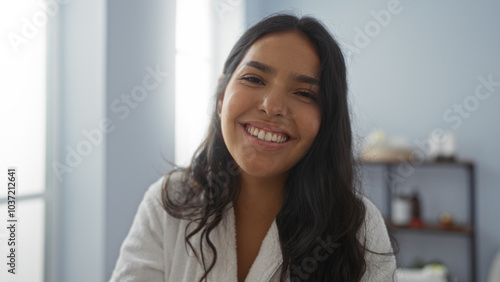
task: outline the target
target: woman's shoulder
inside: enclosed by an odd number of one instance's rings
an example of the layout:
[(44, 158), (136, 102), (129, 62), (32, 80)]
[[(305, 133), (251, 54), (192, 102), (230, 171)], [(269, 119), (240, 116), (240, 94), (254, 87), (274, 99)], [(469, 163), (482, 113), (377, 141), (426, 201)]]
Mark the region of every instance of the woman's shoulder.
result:
[(375, 206), (371, 200), (364, 196), (360, 196), (365, 206), (365, 220), (359, 234), (359, 239), (362, 244), (365, 244), (366, 252), (365, 257), (367, 264), (367, 269), (362, 281), (393, 281), (393, 276), (396, 266), (396, 262), (390, 238), (385, 223), (384, 219), (378, 208)]
[(365, 224), (370, 226), (371, 227), (378, 227), (383, 229), (386, 230), (385, 222), (381, 213), (377, 207), (375, 205), (370, 199), (363, 195), (360, 196), (360, 197), (365, 207)]
[(120, 253), (111, 281), (158, 281), (163, 280), (166, 265), (168, 261), (172, 261), (174, 252), (164, 252), (164, 250), (175, 250), (177, 245), (183, 246), (182, 241), (178, 238), (184, 238), (180, 235), (185, 229), (185, 223), (181, 220), (169, 215), (164, 208), (162, 197), (162, 193), (165, 182), (171, 176), (172, 186), (177, 178), (177, 174), (173, 173), (161, 177), (148, 187), (139, 206), (128, 234), (121, 246)]
[(174, 195), (182, 190), (181, 180), (183, 176), (183, 172), (180, 170), (175, 170), (170, 172), (169, 172), (162, 176), (149, 186), (145, 194), (145, 199), (152, 200), (156, 203), (163, 205), (163, 200), (166, 195)]
[[(181, 173), (177, 171), (173, 171), (162, 176), (150, 185), (147, 189), (139, 206), (136, 216), (144, 221), (149, 221), (153, 220), (159, 222), (167, 223), (170, 225), (177, 223), (179, 223), (177, 218), (170, 215), (165, 207), (165, 198), (167, 191), (171, 191), (178, 190), (180, 185)], [(162, 225), (155, 225), (157, 228)]]
[[(142, 201), (136, 214), (136, 227), (139, 226), (143, 230), (149, 230), (152, 232), (157, 233), (159, 238), (163, 238), (162, 241), (166, 238), (177, 238), (180, 233), (184, 232), (185, 228), (189, 221), (179, 215), (183, 212), (179, 212), (176, 216), (175, 212), (170, 212), (166, 205), (168, 201), (166, 199), (166, 193), (171, 193), (168, 191), (173, 191), (181, 189), (182, 183), (182, 173), (179, 171), (173, 171), (162, 176), (150, 185), (145, 193)], [(164, 242), (166, 245), (168, 242)]]
[(378, 249), (380, 249), (376, 246), (383, 246), (383, 250), (373, 250), (379, 252), (387, 252), (390, 246), (390, 242), (387, 229), (385, 223), (384, 219), (378, 208), (376, 207), (370, 199), (363, 195), (358, 196), (362, 201), (365, 207), (365, 214), (364, 223), (361, 229), (360, 239), (366, 239), (368, 245), (372, 245)]
[(151, 200), (156, 207), (161, 207), (162, 213), (166, 213), (165, 216), (177, 219), (183, 219), (188, 220), (192, 218), (189, 216), (195, 214), (200, 209), (203, 198), (202, 194), (197, 194), (193, 192), (196, 186), (192, 187), (194, 185), (190, 178), (190, 176), (185, 169), (176, 169), (164, 175), (151, 185), (146, 192), (145, 201), (151, 202)]
[(146, 192), (147, 193), (156, 194), (161, 193), (162, 190), (165, 184), (165, 181), (168, 181), (171, 185), (178, 181), (180, 177), (181, 172), (176, 170), (177, 171), (171, 171), (163, 175), (150, 185)]

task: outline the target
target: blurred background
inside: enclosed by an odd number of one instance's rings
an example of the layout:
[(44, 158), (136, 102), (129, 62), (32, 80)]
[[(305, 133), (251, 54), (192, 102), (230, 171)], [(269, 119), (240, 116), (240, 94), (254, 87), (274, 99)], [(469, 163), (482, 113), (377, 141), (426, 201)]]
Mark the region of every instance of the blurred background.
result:
[[(413, 153), (413, 158), (374, 159), (361, 166), (362, 190), (379, 208), (389, 222), (403, 220), (403, 225), (389, 229), (399, 243), (398, 264), (400, 268), (410, 268), (438, 262), (449, 270), (449, 281), (488, 281), (496, 253), (500, 250), (500, 225), (498, 219), (500, 192), (500, 35), (500, 3), (492, 1), (441, 1), (379, 0), (373, 1), (281, 0), (277, 1), (213, 0), (172, 1), (25, 0), (0, 2), (0, 83), (2, 87), (0, 107), (0, 168), (5, 178), (0, 196), (0, 221), (5, 227), (11, 211), (17, 220), (15, 230), (0, 228), (0, 281), (108, 281), (112, 272), (123, 240), (127, 234), (138, 206), (148, 186), (171, 168), (170, 162), (185, 166), (205, 134), (217, 81), (229, 50), (244, 30), (264, 17), (277, 12), (289, 12), (300, 16), (311, 15), (323, 21), (342, 46), (347, 61), (350, 97), (356, 146), (360, 153), (375, 143)], [(410, 228), (398, 214), (409, 196), (418, 195), (422, 225), (437, 228)], [(417, 161), (417, 155), (441, 155), (458, 161), (447, 165)], [(16, 168), (16, 203), (8, 202), (8, 168)], [(430, 141), (437, 132), (445, 132), (452, 139), (444, 149)], [(9, 265), (10, 246), (11, 238), (16, 240), (15, 265)], [(442, 230), (443, 223), (454, 228)]]

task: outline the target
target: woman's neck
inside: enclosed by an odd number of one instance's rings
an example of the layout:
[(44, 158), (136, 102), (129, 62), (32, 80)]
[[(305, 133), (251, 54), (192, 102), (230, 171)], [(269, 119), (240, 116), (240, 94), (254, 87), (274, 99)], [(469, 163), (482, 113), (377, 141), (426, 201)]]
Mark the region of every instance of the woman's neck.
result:
[(254, 216), (257, 218), (255, 219), (261, 218), (264, 220), (273, 220), (281, 208), (287, 175), (283, 175), (278, 177), (267, 178), (253, 177), (243, 172), (240, 176), (240, 191), (238, 197), (235, 201), (235, 208), (241, 213)]

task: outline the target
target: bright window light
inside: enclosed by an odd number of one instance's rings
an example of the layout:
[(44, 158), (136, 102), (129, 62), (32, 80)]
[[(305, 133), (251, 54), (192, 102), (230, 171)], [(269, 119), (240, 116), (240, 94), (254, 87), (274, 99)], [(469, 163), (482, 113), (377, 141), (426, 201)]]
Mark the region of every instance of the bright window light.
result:
[(7, 245), (7, 239), (13, 238), (10, 230), (5, 227), (0, 229), (0, 255), (2, 253), (0, 281), (27, 281), (40, 282), (44, 280), (45, 185), (46, 98), (46, 25), (55, 10), (47, 11), (46, 1), (34, 0), (0, 1), (0, 78), (0, 172), (4, 189), (0, 193), (0, 220), (2, 227), (7, 224), (8, 209), (7, 194), (7, 168), (16, 167), (15, 214), (16, 223), (15, 275), (7, 272), (13, 265), (7, 265), (6, 255), (11, 253), (12, 245)]
[(210, 103), (213, 92), (211, 80), (212, 51), (210, 10), (212, 1), (200, 0), (192, 1), (176, 1), (176, 47), (175, 110), (175, 141), (176, 151), (175, 160), (178, 165), (188, 165), (193, 154), (202, 141), (208, 127), (210, 116)]
[[(47, 16), (43, 9), (43, 1), (28, 1), (0, 1), (0, 33), (3, 37), (0, 41), (0, 82), (1, 89), (0, 118), (0, 175), (5, 172), (7, 166), (17, 166), (22, 186), (18, 191), (19, 195), (43, 193), (45, 183), (45, 146), (46, 124), (46, 30), (43, 24), (43, 15)], [(0, 198), (6, 197), (2, 191)]]

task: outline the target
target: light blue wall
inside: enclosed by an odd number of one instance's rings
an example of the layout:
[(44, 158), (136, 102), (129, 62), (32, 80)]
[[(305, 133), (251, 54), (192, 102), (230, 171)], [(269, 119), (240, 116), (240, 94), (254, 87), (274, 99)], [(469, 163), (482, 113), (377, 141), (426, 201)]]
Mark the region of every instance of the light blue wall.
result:
[(83, 132), (94, 132), (99, 129), (100, 122), (105, 119), (105, 57), (106, 45), (105, 34), (106, 4), (99, 0), (79, 1), (58, 1), (60, 10), (57, 27), (52, 38), (55, 42), (57, 54), (51, 54), (48, 64), (49, 70), (57, 69), (55, 86), (50, 89), (58, 91), (59, 116), (55, 117), (56, 129), (54, 133), (58, 135), (52, 139), (60, 138), (55, 142), (59, 145), (58, 160), (53, 160), (66, 168), (59, 170), (59, 177), (48, 190), (61, 193), (49, 200), (49, 204), (60, 199), (60, 204), (54, 203), (59, 209), (53, 215), (57, 225), (54, 236), (58, 241), (52, 240), (52, 245), (47, 245), (55, 250), (53, 265), (48, 267), (46, 275), (48, 281), (70, 281), (81, 282), (102, 280), (104, 272), (104, 256), (105, 250), (104, 231), (105, 220), (104, 216), (105, 174), (105, 136), (94, 137), (92, 144)]
[[(247, 2), (247, 25), (254, 23), (264, 16), (279, 11), (292, 11), (300, 15), (310, 14), (322, 19), (344, 45), (346, 52), (359, 45), (357, 53), (348, 54), (350, 91), (355, 121), (356, 134), (361, 137), (375, 128), (385, 130), (388, 134), (407, 135), (413, 143), (426, 140), (434, 128), (452, 129), (458, 137), (460, 157), (474, 160), (477, 164), (477, 201), (479, 261), (479, 281), (486, 281), (489, 268), (495, 253), (500, 249), (500, 226), (497, 215), (500, 211), (498, 204), (500, 197), (500, 124), (500, 86), (493, 87), (491, 95), (476, 105), (472, 105), (476, 87), (481, 84), (478, 78), (492, 76), (492, 81), (500, 82), (500, 20), (500, 3), (491, 1), (478, 2), (464, 1), (399, 1), (398, 13), (393, 14), (389, 23), (374, 33), (366, 47), (356, 43), (356, 28), (363, 30), (375, 19), (371, 11), (387, 10), (390, 1), (304, 1), (260, 1)], [(466, 220), (465, 179), (461, 171), (422, 169), (407, 179), (406, 185), (418, 185), (425, 193), (444, 188), (442, 192), (436, 192), (435, 197), (429, 200), (443, 199), (450, 209), (455, 209), (457, 218)], [(466, 241), (456, 237), (437, 239), (433, 247), (440, 251), (442, 257), (451, 257), (455, 273), (463, 281), (468, 275), (467, 270), (460, 267)], [(382, 183), (376, 179), (380, 172), (375, 169), (366, 173), (367, 190), (380, 190)], [(454, 105), (469, 107), (463, 118), (454, 111)], [(410, 238), (406, 235), (400, 240), (404, 243), (411, 239), (422, 247), (422, 238)], [(426, 211), (439, 211), (441, 207), (428, 207)], [(458, 247), (455, 249), (443, 249), (444, 244)], [(381, 196), (373, 195), (380, 204)], [(446, 119), (442, 116), (450, 110)]]
[[(174, 161), (174, 93), (175, 71), (174, 67), (175, 53), (175, 1), (168, 0), (156, 1), (121, 1), (108, 1), (107, 34), (107, 88), (106, 103), (107, 117), (115, 123), (116, 129), (107, 136), (106, 165), (106, 209), (105, 282), (109, 278), (116, 262), (120, 247), (131, 226), (134, 216), (147, 188), (163, 174), (167, 172), (169, 166), (165, 160)], [(150, 90), (146, 89), (147, 95), (139, 94), (144, 88), (143, 78), (147, 79), (146, 84), (158, 85)], [(158, 70), (164, 74), (156, 81), (147, 69)], [(122, 99), (122, 95), (130, 96), (130, 103)]]
[(87, 150), (82, 150), (81, 161), (69, 171), (62, 172), (62, 180), (52, 200), (60, 204), (54, 219), (56, 228), (48, 246), (54, 264), (47, 266), (49, 280), (58, 282), (71, 281), (108, 281), (117, 259), (120, 247), (131, 226), (134, 216), (148, 186), (162, 176), (170, 168), (164, 159), (174, 161), (174, 59), (175, 5), (173, 0), (139, 2), (128, 0), (123, 1), (73, 0), (63, 2), (54, 32), (55, 50), (48, 67), (57, 69), (53, 88), (60, 93), (54, 96), (58, 113), (55, 123), (57, 136), (50, 136), (59, 146), (56, 161), (67, 166), (67, 146), (78, 152), (78, 145), (96, 143)]

